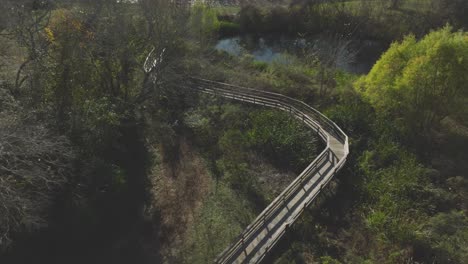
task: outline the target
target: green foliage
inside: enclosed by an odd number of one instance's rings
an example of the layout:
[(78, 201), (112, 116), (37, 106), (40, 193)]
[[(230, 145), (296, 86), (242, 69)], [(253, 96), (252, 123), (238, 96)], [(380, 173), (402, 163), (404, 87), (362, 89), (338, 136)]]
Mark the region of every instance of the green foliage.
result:
[(341, 264), (341, 262), (337, 260), (330, 256), (324, 256), (320, 257), (320, 263), (323, 264)]
[(209, 152), (213, 154), (212, 159), (224, 158), (217, 164), (225, 169), (229, 168), (240, 172), (235, 175), (241, 175), (246, 165), (242, 165), (249, 151), (254, 151), (260, 153), (276, 166), (283, 168), (288, 168), (298, 171), (304, 169), (317, 153), (317, 143), (316, 138), (300, 121), (296, 120), (287, 113), (274, 110), (256, 110), (246, 111), (234, 105), (225, 105), (221, 107), (213, 105), (208, 105), (203, 112), (203, 117), (196, 113), (186, 117), (186, 121), (200, 134), (200, 146), (213, 148), (218, 145), (218, 150), (211, 149)]
[(360, 166), (365, 175), (364, 187), (370, 202), (368, 206), (369, 213), (366, 220), (368, 227), (375, 232), (382, 234), (384, 238), (390, 241), (396, 241), (400, 242), (407, 241), (412, 235), (411, 233), (414, 228), (414, 222), (427, 213), (423, 208), (427, 208), (422, 199), (424, 194), (420, 191), (421, 186), (430, 186), (424, 170), (415, 160), (411, 155), (400, 149), (395, 145), (382, 142), (378, 146), (376, 151), (364, 153)]
[(251, 129), (247, 132), (250, 144), (258, 151), (270, 159), (272, 163), (282, 167), (291, 167), (298, 171), (304, 169), (308, 163), (312, 160), (316, 154), (316, 137), (300, 123), (292, 118), (288, 113), (268, 110), (254, 112), (250, 115), (251, 121)]
[[(243, 33), (307, 33), (300, 37), (327, 30), (346, 35), (355, 31), (357, 36), (370, 36), (384, 39), (412, 31), (418, 36), (447, 19), (460, 26), (466, 23), (465, 0), (395, 1), (391, 11), (386, 1), (305, 1), (305, 5), (262, 9), (249, 5), (244, 6), (235, 22), (218, 21), (217, 10), (197, 3), (189, 15), (174, 8), (170, 1), (154, 0), (131, 5), (122, 1), (86, 1), (72, 8), (54, 9), (49, 25), (42, 25), (49, 17), (34, 21), (47, 12), (37, 6), (28, 14), (25, 8), (9, 12), (10, 2), (0, 8), (8, 14), (0, 20), (0, 29), (9, 30), (10, 17), (17, 12), (23, 20), (14, 33), (27, 56), (26, 66), (19, 71), (15, 86), (4, 61), (0, 62), (1, 76), (10, 83), (1, 84), (38, 111), (39, 116), (54, 117), (58, 128), (69, 135), (81, 154), (76, 170), (82, 179), (70, 182), (70, 188), (84, 189), (79, 195), (67, 190), (65, 196), (85, 196), (76, 202), (74, 198), (53, 199), (52, 193), (69, 180), (62, 173), (72, 171), (69, 160), (59, 169), (57, 162), (37, 158), (33, 148), (42, 147), (47, 158), (72, 157), (69, 142), (61, 137), (50, 138), (49, 128), (17, 120), (14, 111), (0, 116), (4, 139), (15, 140), (7, 146), (14, 150), (0, 160), (2, 166), (22, 165), (15, 170), (6, 167), (0, 191), (8, 203), (1, 216), (16, 213), (10, 225), (42, 226), (43, 212), (54, 199), (68, 211), (71, 204), (82, 204), (71, 215), (71, 224), (51, 228), (55, 230), (85, 230), (90, 233), (88, 242), (99, 236), (106, 239), (91, 243), (78, 242), (77, 253), (65, 246), (66, 258), (77, 256), (95, 246), (102, 252), (98, 259), (111, 259), (122, 249), (128, 249), (121, 242), (139, 240), (141, 216), (145, 187), (145, 146), (139, 139), (140, 121), (149, 117), (153, 120), (146, 131), (162, 149), (165, 164), (177, 165), (180, 152), (178, 137), (182, 134), (200, 148), (216, 180), (194, 221), (182, 259), (187, 263), (210, 263), (265, 205), (266, 199), (255, 173), (258, 160), (288, 170), (300, 171), (316, 156), (317, 138), (297, 120), (283, 112), (226, 104), (226, 100), (201, 101), (199, 109), (186, 113), (183, 125), (179, 122), (186, 103), (181, 96), (179, 74), (206, 74), (210, 78), (262, 89), (270, 89), (315, 103), (319, 74), (337, 89), (327, 95), (327, 116), (338, 123), (351, 137), (351, 155), (336, 184), (338, 193), (328, 194), (332, 207), (323, 207), (318, 217), (307, 215), (296, 226), (287, 251), (278, 261), (286, 263), (303, 263), (312, 259), (321, 263), (403, 263), (410, 260), (428, 263), (467, 263), (467, 219), (465, 211), (466, 181), (463, 176), (447, 175), (431, 176), (423, 166), (420, 154), (404, 147), (406, 135), (432, 129), (445, 116), (467, 123), (467, 34), (446, 28), (432, 33), (418, 41), (418, 37), (408, 37), (400, 43), (395, 43), (368, 75), (357, 82), (361, 94), (349, 90), (356, 77), (328, 69), (333, 63), (325, 64), (322, 69), (286, 55), (287, 63), (262, 63), (248, 57), (238, 60), (219, 54), (208, 63), (199, 57), (197, 46), (207, 47), (218, 31), (222, 36)], [(155, 71), (158, 80), (155, 85), (151, 76), (141, 71), (141, 66), (153, 47), (157, 54), (167, 48), (163, 61)], [(187, 19), (197, 41), (184, 45)], [(440, 9), (451, 10), (446, 13), (431, 10), (429, 2), (440, 2)], [(145, 106), (140, 104), (154, 93), (154, 102)], [(1, 100), (0, 108), (11, 104), (10, 100)], [(72, 237), (66, 231), (57, 242)], [(52, 218), (58, 222), (63, 220), (58, 213)], [(186, 51), (191, 58), (179, 60)], [(9, 161), (29, 158), (26, 163)], [(11, 51), (1, 51), (2, 60)], [(25, 144), (34, 140), (38, 144)]]
[(85, 100), (85, 101), (82, 107), (82, 112), (79, 119), (74, 120), (73, 124), (75, 127), (77, 136), (79, 134), (82, 139), (83, 147), (86, 146), (90, 150), (96, 150), (101, 151), (112, 143), (119, 135), (118, 128), (120, 125), (121, 117), (115, 104), (112, 103), (108, 97), (102, 97), (104, 98), (97, 99)]
[(353, 141), (358, 140), (360, 136), (364, 137), (369, 136), (372, 130), (371, 125), (375, 117), (375, 113), (370, 104), (365, 101), (357, 94), (351, 91), (345, 91), (340, 94), (340, 102), (341, 103), (334, 105), (325, 112), (326, 116), (328, 117), (336, 123), (351, 137)]
[(430, 218), (428, 222), (424, 225), (418, 233), (416, 254), (421, 254), (422, 259), (429, 262), (430, 261), (438, 263), (466, 263), (468, 260), (468, 219), (464, 212), (459, 212), (453, 211), (448, 213), (440, 213)]
[(218, 31), (220, 27), (220, 23), (217, 17), (216, 10), (213, 9), (203, 4), (196, 4), (192, 9), (190, 17), (190, 22), (192, 30), (197, 33), (201, 40), (208, 38)]
[(237, 35), (240, 31), (240, 25), (237, 23), (232, 22), (223, 20), (222, 20), (220, 21), (219, 22), (219, 32), (221, 36), (232, 36)]
[(388, 115), (395, 120), (402, 119), (400, 129), (407, 133), (424, 132), (438, 124), (444, 117), (458, 112), (465, 108), (468, 94), (465, 88), (468, 77), (465, 73), (468, 66), (468, 35), (463, 32), (452, 33), (450, 26), (443, 29), (430, 33), (420, 41), (416, 41), (415, 37), (410, 36), (400, 43), (394, 43), (375, 65), (369, 74), (357, 82), (356, 86), (378, 111), (384, 115)]
[(213, 261), (220, 252), (222, 252), (243, 229), (246, 226), (255, 218), (256, 214), (255, 206), (244, 199), (240, 199), (238, 195), (227, 186), (222, 183), (216, 185), (214, 193), (205, 201), (199, 216), (197, 215), (195, 226), (189, 237), (188, 245), (183, 254), (184, 259), (183, 263), (209, 263)]
[[(407, 247), (414, 247), (414, 259), (430, 262), (436, 259), (442, 263), (464, 263), (453, 259), (462, 256), (457, 253), (438, 250), (436, 244), (444, 240), (437, 240), (436, 236), (449, 237), (453, 234), (449, 231), (456, 226), (466, 226), (468, 222), (465, 217), (459, 217), (457, 221), (447, 222), (446, 229), (437, 229), (441, 232), (431, 238), (437, 243), (431, 244), (429, 237), (421, 234), (427, 234), (428, 226), (434, 226), (430, 222), (442, 219), (440, 215), (433, 219), (429, 217), (435, 214), (434, 213), (449, 209), (451, 202), (456, 197), (431, 181), (430, 171), (417, 162), (414, 155), (402, 148), (399, 144), (393, 143), (383, 135), (381, 139), (369, 146), (369, 150), (364, 152), (358, 161), (359, 171), (363, 178), (362, 187), (363, 195), (362, 202), (363, 222), (366, 228), (359, 232), (371, 233), (375, 241), (375, 255), (372, 259), (383, 254), (382, 248), (387, 248), (388, 254), (384, 254), (392, 263), (404, 261), (410, 257), (411, 253), (407, 251)], [(447, 243), (443, 247), (449, 248), (454, 246)]]
[(311, 35), (323, 32), (334, 32), (345, 35), (351, 34), (363, 38), (378, 39), (389, 43), (394, 40), (402, 38), (406, 34), (413, 33), (420, 37), (432, 30), (449, 23), (460, 29), (466, 27), (468, 23), (465, 13), (468, 3), (463, 0), (427, 0), (423, 1), (411, 0), (379, 0), (371, 1), (367, 0), (345, 1), (293, 1), (287, 8), (278, 5), (269, 8), (259, 4), (244, 5), (240, 10), (238, 19), (242, 33), (273, 33), (294, 35), (301, 34), (307, 34)]
[(255, 178), (249, 174), (246, 153), (247, 144), (246, 138), (238, 129), (230, 129), (225, 131), (218, 142), (220, 150), (222, 154), (222, 158), (217, 161), (218, 168), (225, 173), (226, 180), (236, 189), (242, 191), (245, 193), (255, 185)]
[(266, 157), (271, 164), (286, 169), (302, 170), (316, 156), (316, 137), (297, 120), (293, 118), (287, 113), (269, 109), (260, 109), (252, 107), (216, 102), (225, 100), (216, 98), (215, 103), (202, 97), (202, 102), (197, 105), (198, 109), (187, 113), (184, 121), (195, 133), (196, 142), (206, 155), (208, 160), (214, 160), (215, 166), (213, 172), (218, 171), (219, 175), (213, 192), (205, 203), (190, 238), (189, 246), (184, 255), (184, 261), (191, 263), (205, 263), (211, 261), (255, 216), (264, 207), (266, 194), (262, 193), (257, 176), (253, 172), (258, 164), (252, 164), (252, 156)]
[(266, 71), (268, 67), (268, 63), (259, 61), (253, 61), (252, 64), (253, 68), (255, 68), (257, 70), (262, 71)]
[(274, 61), (266, 65), (263, 63), (257, 63), (252, 55), (244, 55), (238, 59), (221, 53), (219, 53), (205, 61), (199, 61), (202, 65), (203, 71), (199, 71), (200, 67), (198, 65), (192, 69), (205, 78), (210, 79), (224, 80), (225, 82), (247, 87), (255, 87), (262, 90), (268, 90), (281, 93), (302, 100), (306, 99), (312, 101), (316, 95), (314, 91), (318, 89), (316, 81), (317, 70), (305, 64), (298, 58), (294, 56), (286, 54), (281, 54), (280, 62)]

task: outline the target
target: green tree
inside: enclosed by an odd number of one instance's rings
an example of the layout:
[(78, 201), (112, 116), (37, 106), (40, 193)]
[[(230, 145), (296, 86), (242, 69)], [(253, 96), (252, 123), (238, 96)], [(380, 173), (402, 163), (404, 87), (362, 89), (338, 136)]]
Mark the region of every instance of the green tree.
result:
[(369, 74), (357, 81), (357, 87), (376, 109), (380, 112), (390, 116), (395, 120), (400, 120), (400, 128), (407, 132), (412, 131), (427, 132), (447, 116), (456, 114), (467, 107), (467, 100), (468, 90), (466, 86), (468, 79), (466, 72), (468, 68), (468, 34), (462, 31), (452, 32), (452, 28), (448, 26), (437, 31), (432, 32), (419, 41), (413, 36), (408, 36), (400, 43), (394, 43), (375, 65)]
[(40, 85), (38, 81), (38, 76), (42, 74), (43, 67), (41, 62), (47, 54), (48, 44), (42, 36), (43, 30), (48, 24), (53, 6), (50, 2), (46, 1), (20, 0), (18, 1), (5, 0), (0, 11), (4, 14), (0, 22), (0, 33), (5, 36), (15, 41), (25, 52), (24, 56), (17, 70), (14, 85), (9, 89), (16, 98), (23, 94), (27, 83), (29, 84), (27, 88), (36, 92), (35, 96), (39, 95), (38, 90)]
[(203, 44), (206, 40), (210, 40), (210, 37), (216, 32), (217, 32), (220, 26), (215, 10), (206, 5), (197, 3), (192, 9), (191, 13), (190, 18), (191, 27), (196, 34), (197, 34), (199, 39)]

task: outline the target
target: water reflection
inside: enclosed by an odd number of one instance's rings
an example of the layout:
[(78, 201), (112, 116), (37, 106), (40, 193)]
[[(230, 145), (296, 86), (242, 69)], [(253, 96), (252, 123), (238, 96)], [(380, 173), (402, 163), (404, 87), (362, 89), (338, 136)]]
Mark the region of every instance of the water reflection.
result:
[(231, 38), (219, 40), (215, 47), (215, 49), (227, 52), (228, 53), (235, 56), (241, 56), (244, 50), (240, 44), (240, 37), (233, 37), (235, 38)]
[(266, 38), (240, 37), (234, 37), (225, 39), (219, 40), (215, 47), (217, 50), (224, 51), (234, 56), (242, 56), (248, 54), (254, 57), (255, 60), (268, 63), (274, 62), (287, 64), (290, 61), (282, 54), (289, 53), (287, 54), (299, 55), (306, 49), (309, 53), (313, 53), (325, 60), (329, 57), (334, 57), (334, 61), (328, 63), (334, 65), (342, 70), (358, 74), (367, 74), (384, 49), (383, 45), (373, 41), (367, 41), (340, 43), (333, 39), (329, 38), (319, 37), (309, 40), (302, 38), (291, 39), (285, 38), (278, 38), (270, 39)]

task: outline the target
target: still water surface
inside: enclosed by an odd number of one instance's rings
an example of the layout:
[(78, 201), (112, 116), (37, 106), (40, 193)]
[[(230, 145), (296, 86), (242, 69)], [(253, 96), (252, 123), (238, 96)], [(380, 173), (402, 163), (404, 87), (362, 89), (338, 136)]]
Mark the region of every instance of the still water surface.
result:
[(366, 40), (367, 41), (353, 41), (338, 45), (336, 40), (329, 39), (322, 37), (317, 37), (313, 39), (295, 38), (297, 39), (285, 38), (272, 38), (262, 37), (258, 38), (248, 37), (234, 37), (219, 40), (215, 47), (217, 50), (224, 51), (234, 56), (240, 56), (249, 55), (253, 56), (255, 60), (268, 63), (276, 62), (288, 64), (289, 59), (283, 54), (287, 54), (299, 56), (304, 51), (322, 53), (322, 57), (327, 57), (326, 53), (331, 53), (336, 54), (336, 63), (337, 67), (345, 71), (357, 74), (367, 74), (383, 52), (384, 52), (386, 47), (378, 42)]

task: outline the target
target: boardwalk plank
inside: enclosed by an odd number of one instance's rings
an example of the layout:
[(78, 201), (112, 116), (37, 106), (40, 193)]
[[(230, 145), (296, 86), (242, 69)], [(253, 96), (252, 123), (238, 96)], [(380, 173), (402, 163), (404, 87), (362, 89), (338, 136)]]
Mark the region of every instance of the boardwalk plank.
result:
[(276, 108), (288, 112), (318, 133), (327, 145), (326, 149), (266, 208), (227, 249), (222, 252), (214, 262), (219, 263), (259, 263), (283, 235), (288, 227), (296, 220), (303, 211), (318, 195), (336, 173), (343, 166), (349, 152), (348, 137), (337, 125), (316, 110), (302, 102), (279, 94), (226, 84), (202, 79), (190, 78), (189, 88), (195, 89), (202, 92), (244, 102)]

